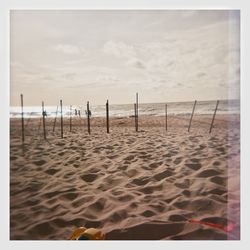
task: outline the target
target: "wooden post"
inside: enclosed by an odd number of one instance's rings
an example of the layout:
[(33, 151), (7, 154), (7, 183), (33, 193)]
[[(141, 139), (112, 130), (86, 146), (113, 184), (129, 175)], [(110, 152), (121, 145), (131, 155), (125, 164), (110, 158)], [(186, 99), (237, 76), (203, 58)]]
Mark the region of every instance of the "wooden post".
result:
[(210, 134), (212, 130), (215, 117), (219, 103), (219, 100), (217, 100), (216, 106), (213, 116), (210, 128), (209, 132)]
[(193, 107), (193, 108), (190, 120), (188, 129), (188, 133), (190, 131), (192, 119), (193, 117), (195, 108), (197, 101), (195, 100)]
[(24, 134), (24, 120), (23, 113), (24, 115), (23, 108), (23, 94), (21, 94), (21, 116), (22, 130), (22, 142), (23, 144), (25, 139)]
[(90, 128), (90, 115), (89, 104), (89, 100), (87, 103), (87, 119), (88, 131), (89, 135), (91, 133)]
[(166, 132), (167, 130), (168, 125), (167, 116), (167, 103), (165, 106), (165, 111), (166, 125)]
[(62, 100), (60, 100), (61, 116), (61, 138), (63, 138), (63, 119), (62, 106)]
[(70, 105), (70, 133), (72, 130), (72, 105)]
[(109, 103), (107, 99), (106, 106), (106, 119), (107, 133), (109, 133)]
[(136, 93), (136, 130), (138, 133), (138, 123), (139, 125), (138, 120), (139, 116), (138, 115), (138, 93)]
[(46, 141), (46, 134), (45, 119), (45, 112), (44, 107), (44, 103), (42, 100), (42, 111), (43, 125), (43, 130), (44, 138)]
[(135, 115), (134, 113), (135, 121), (135, 130), (137, 133), (137, 107), (135, 102), (134, 105), (134, 109)]
[(57, 116), (58, 110), (58, 106), (57, 104), (56, 115), (54, 120), (53, 129), (53, 133), (55, 131), (55, 127)]

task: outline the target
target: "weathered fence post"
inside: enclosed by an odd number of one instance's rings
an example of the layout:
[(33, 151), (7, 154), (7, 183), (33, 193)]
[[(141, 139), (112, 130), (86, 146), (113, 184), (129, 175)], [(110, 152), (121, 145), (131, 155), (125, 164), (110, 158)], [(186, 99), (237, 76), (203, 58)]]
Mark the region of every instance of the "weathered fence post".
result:
[(44, 108), (44, 103), (42, 100), (42, 112), (43, 126), (43, 131), (45, 141), (46, 139), (46, 134), (45, 119), (45, 113), (46, 115)]
[(168, 127), (167, 113), (167, 103), (165, 106), (165, 116), (166, 128), (166, 132)]
[(215, 117), (218, 107), (219, 103), (219, 100), (217, 100), (216, 106), (213, 116), (210, 128), (209, 132), (210, 134), (212, 130)]
[(24, 134), (24, 120), (23, 113), (24, 115), (23, 108), (23, 94), (21, 94), (21, 117), (22, 131), (22, 142), (23, 144), (25, 139)]
[(89, 135), (91, 133), (90, 128), (90, 115), (89, 104), (89, 100), (87, 103), (87, 119), (88, 131)]
[(135, 102), (134, 105), (134, 110), (135, 124), (135, 130), (137, 133), (137, 107)]
[(138, 123), (139, 125), (138, 121), (139, 117), (138, 112), (138, 93), (136, 93), (136, 132), (138, 132)]
[(72, 130), (72, 105), (70, 105), (70, 133)]
[(62, 105), (62, 100), (60, 100), (60, 104), (61, 114), (61, 138), (63, 138), (63, 118)]
[(58, 110), (58, 106), (57, 104), (56, 115), (54, 120), (53, 129), (53, 133), (55, 130), (56, 121), (57, 117)]
[(106, 119), (107, 133), (109, 133), (109, 103), (107, 99), (106, 106)]
[(192, 119), (193, 117), (195, 108), (197, 101), (195, 100), (193, 107), (192, 113), (190, 119), (188, 130), (188, 133), (190, 131)]

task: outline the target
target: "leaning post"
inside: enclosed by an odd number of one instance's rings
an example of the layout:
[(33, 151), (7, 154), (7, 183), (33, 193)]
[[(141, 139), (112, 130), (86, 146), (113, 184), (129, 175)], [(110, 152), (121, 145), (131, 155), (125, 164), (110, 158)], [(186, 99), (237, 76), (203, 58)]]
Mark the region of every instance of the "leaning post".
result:
[(216, 113), (218, 108), (219, 102), (219, 100), (217, 100), (216, 106), (213, 116), (210, 128), (209, 133), (213, 132), (212, 131), (213, 125), (215, 118)]
[(53, 128), (53, 133), (55, 131), (55, 127), (57, 118), (58, 109), (58, 105), (57, 104), (56, 115), (54, 119)]
[(189, 133), (190, 130), (192, 121), (195, 109), (195, 108), (197, 101), (195, 100), (193, 107), (192, 113), (190, 119), (188, 130)]

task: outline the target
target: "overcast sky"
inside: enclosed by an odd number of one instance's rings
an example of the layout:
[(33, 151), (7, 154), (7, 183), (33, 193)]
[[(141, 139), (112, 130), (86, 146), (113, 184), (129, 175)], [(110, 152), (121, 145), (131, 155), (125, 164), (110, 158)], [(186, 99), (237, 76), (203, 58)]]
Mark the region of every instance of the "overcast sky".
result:
[(65, 104), (85, 104), (88, 99), (93, 104), (104, 104), (107, 98), (112, 103), (134, 103), (135, 93), (139, 92), (140, 102), (163, 102), (224, 99), (239, 99), (240, 83), (240, 18), (239, 11), (166, 11), (161, 10), (145, 11), (118, 10), (86, 11), (82, 10), (58, 11), (31, 11), (12, 10), (10, 16), (11, 66), (10, 98), (12, 106), (20, 105), (20, 93), (24, 94), (25, 105), (40, 105), (42, 100), (48, 105), (56, 105), (61, 98)]

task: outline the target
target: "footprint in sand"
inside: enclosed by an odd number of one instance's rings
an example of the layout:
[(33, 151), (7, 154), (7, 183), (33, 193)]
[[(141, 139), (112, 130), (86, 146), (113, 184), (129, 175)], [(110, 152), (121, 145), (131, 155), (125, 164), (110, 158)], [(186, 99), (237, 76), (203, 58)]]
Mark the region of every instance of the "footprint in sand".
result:
[(47, 161), (41, 159), (41, 160), (36, 161), (32, 162), (37, 166), (40, 166), (45, 164), (46, 162)]
[(190, 184), (190, 180), (188, 179), (184, 179), (183, 181), (175, 183), (175, 186), (179, 188), (184, 189), (189, 188)]
[(105, 205), (107, 201), (105, 198), (101, 198), (97, 200), (89, 206), (90, 209), (95, 211), (97, 212), (101, 212), (105, 207)]
[(108, 159), (114, 159), (118, 157), (118, 155), (110, 155), (112, 156), (107, 156)]
[(45, 172), (50, 175), (53, 175), (59, 171), (61, 170), (59, 169), (51, 168), (45, 171)]
[(14, 156), (11, 156), (10, 159), (12, 161), (16, 160), (18, 158)]
[(130, 161), (134, 159), (135, 157), (135, 155), (131, 155), (123, 159), (126, 161)]
[(79, 194), (78, 193), (74, 193), (70, 192), (70, 193), (63, 194), (62, 197), (64, 199), (71, 201), (75, 200), (78, 196)]
[(223, 147), (220, 147), (216, 148), (216, 149), (223, 154), (225, 154), (225, 148)]
[(118, 200), (122, 202), (127, 202), (132, 200), (135, 198), (131, 195), (127, 194), (128, 195), (124, 194), (126, 195), (122, 195), (118, 197)]
[(73, 171), (65, 174), (64, 174), (63, 178), (66, 179), (68, 179), (75, 175), (75, 173)]
[(184, 216), (177, 214), (173, 214), (168, 217), (168, 221), (178, 222), (182, 221), (186, 221), (187, 220)]
[(34, 226), (30, 229), (28, 231), (29, 235), (37, 235), (37, 237), (42, 236), (47, 236), (52, 234), (56, 231), (55, 230), (51, 225), (52, 224), (48, 222), (45, 222), (38, 224)]
[(140, 177), (142, 178), (133, 179), (131, 183), (137, 185), (137, 186), (141, 186), (145, 185), (150, 181), (150, 177)]
[(110, 221), (114, 223), (120, 222), (121, 221), (125, 218), (127, 217), (127, 211), (123, 209), (118, 211), (117, 211), (110, 215), (108, 219)]
[(188, 200), (178, 200), (172, 204), (174, 205), (174, 206), (180, 209), (184, 209), (185, 208), (189, 205), (190, 201)]
[(205, 178), (218, 175), (221, 173), (213, 169), (208, 169), (206, 170), (205, 170), (201, 172), (198, 174), (197, 173), (197, 177), (201, 177)]
[(154, 162), (149, 165), (149, 168), (155, 168), (153, 169), (157, 168), (162, 165), (163, 162), (161, 161), (157, 162)]
[(172, 171), (168, 170), (166, 170), (153, 176), (153, 178), (157, 180), (158, 181), (159, 181), (167, 177), (172, 176)]
[(200, 151), (206, 148), (206, 145), (202, 144), (198, 146), (200, 147), (196, 150), (198, 150)]
[(221, 163), (220, 161), (214, 161), (213, 164), (214, 166), (218, 166), (222, 164)]
[(96, 174), (92, 174), (91, 173), (82, 175), (81, 176), (80, 178), (86, 182), (92, 182), (96, 180), (98, 176)]
[(162, 184), (155, 186), (148, 186), (140, 189), (139, 191), (140, 191), (145, 194), (151, 194), (155, 192), (156, 191), (162, 191)]
[(194, 170), (198, 170), (203, 166), (199, 163), (185, 163), (185, 167), (186, 166), (191, 169)]
[(219, 176), (214, 176), (210, 178), (210, 181), (219, 185), (223, 185), (223, 187), (226, 183), (226, 178)]
[(155, 215), (156, 214), (152, 211), (150, 210), (146, 210), (142, 213), (141, 214), (142, 216), (147, 217), (151, 217)]
[(191, 193), (189, 190), (186, 189), (182, 191), (182, 194), (187, 197), (190, 197)]
[(168, 158), (172, 156), (172, 154), (168, 153), (164, 155), (163, 156), (163, 157), (167, 157)]
[(75, 163), (74, 162), (73, 167), (78, 168), (79, 168), (80, 164), (79, 163)]
[(126, 175), (131, 178), (132, 177), (133, 177), (139, 172), (135, 169), (131, 169), (126, 171)]
[(122, 165), (117, 168), (120, 170), (126, 170), (128, 167), (128, 165)]
[(181, 163), (183, 159), (183, 157), (178, 157), (172, 162), (177, 165)]
[(165, 204), (161, 204), (157, 203), (159, 204), (148, 205), (159, 213), (161, 213), (165, 211), (166, 207), (166, 205)]

